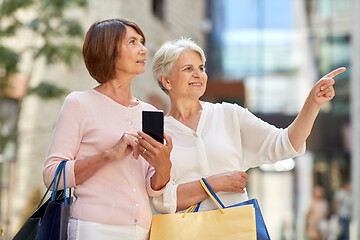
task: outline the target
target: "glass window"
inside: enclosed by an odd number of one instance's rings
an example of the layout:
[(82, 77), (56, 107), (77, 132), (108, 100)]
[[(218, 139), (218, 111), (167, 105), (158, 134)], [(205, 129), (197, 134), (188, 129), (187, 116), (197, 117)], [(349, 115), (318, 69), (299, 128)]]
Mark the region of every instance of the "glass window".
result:
[(164, 1), (162, 0), (153, 0), (152, 3), (152, 8), (153, 14), (157, 17), (162, 20), (164, 19)]
[(298, 56), (299, 52), (295, 43), (296, 37), (293, 1), (289, 0), (212, 0), (211, 13), (214, 27), (211, 38), (211, 44), (208, 52), (212, 54), (209, 62), (210, 68), (209, 77), (220, 78), (229, 81), (243, 80), (245, 84), (247, 97), (246, 104), (252, 111), (269, 112), (280, 112), (287, 111), (294, 112), (298, 110), (298, 104), (293, 102), (297, 100), (297, 95), (287, 90), (296, 88), (296, 75), (298, 70), (299, 60)]

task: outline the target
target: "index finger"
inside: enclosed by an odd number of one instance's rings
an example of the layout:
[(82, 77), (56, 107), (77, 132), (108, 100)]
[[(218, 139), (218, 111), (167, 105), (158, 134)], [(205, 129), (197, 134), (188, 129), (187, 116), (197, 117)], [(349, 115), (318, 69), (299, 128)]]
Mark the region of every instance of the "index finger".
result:
[(166, 145), (170, 147), (172, 149), (173, 148), (172, 139), (170, 136), (165, 133), (164, 132), (164, 136), (166, 143)]
[(141, 131), (139, 131), (138, 134), (141, 138), (145, 140), (150, 144), (153, 146), (156, 146), (158, 144), (162, 144), (156, 140), (149, 135)]
[(243, 177), (247, 180), (249, 180), (249, 177), (247, 173), (245, 172), (240, 172)]
[(345, 71), (346, 69), (345, 67), (341, 67), (337, 69), (332, 71), (332, 72), (329, 73), (324, 76), (325, 79), (325, 77), (328, 78), (332, 78), (341, 73)]

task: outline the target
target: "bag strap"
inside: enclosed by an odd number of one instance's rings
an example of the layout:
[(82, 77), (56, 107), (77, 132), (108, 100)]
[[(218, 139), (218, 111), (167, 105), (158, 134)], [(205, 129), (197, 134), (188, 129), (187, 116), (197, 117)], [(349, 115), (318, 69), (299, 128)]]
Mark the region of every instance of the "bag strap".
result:
[(64, 201), (64, 205), (66, 208), (66, 205), (71, 203), (71, 188), (69, 188), (69, 195), (67, 199), (66, 194), (66, 180), (65, 175), (66, 177), (65, 170), (65, 166), (67, 161), (65, 161), (64, 164), (63, 172), (64, 174), (64, 198), (65, 196)]
[[(206, 192), (216, 205), (222, 214), (224, 214), (224, 212), (222, 209), (222, 208), (226, 208), (218, 198), (215, 193), (211, 188), (204, 178), (203, 178), (199, 180), (199, 181), (201, 185)], [(199, 209), (201, 202), (200, 203), (192, 205), (186, 210), (182, 216), (183, 219), (187, 213), (192, 212), (197, 212)], [(220, 205), (218, 204), (220, 203)], [(219, 203), (218, 202), (219, 200)]]
[(211, 187), (207, 182), (204, 177), (203, 179), (202, 177), (202, 180), (206, 186), (208, 190), (209, 190), (211, 194), (217, 201), (222, 207), (222, 208), (226, 208), (226, 207), (221, 201), (214, 191), (213, 191)]
[(60, 174), (58, 177), (58, 179), (56, 182), (56, 176), (59, 171), (62, 171), (63, 165), (62, 166), (61, 162), (57, 168), (54, 179), (53, 180), (47, 189), (40, 202), (38, 206), (37, 205), (37, 209), (42, 205), (46, 196), (52, 187), (56, 185), (56, 190), (54, 191), (57, 191), (58, 186), (60, 178)]
[(67, 161), (63, 161), (63, 172), (64, 186), (64, 190), (63, 188), (64, 194), (64, 207), (66, 207), (66, 205), (71, 203), (71, 188), (69, 188), (69, 195), (67, 199), (66, 191), (67, 187), (66, 189), (66, 178), (65, 169), (67, 168), (65, 168)]
[[(65, 169), (66, 161), (62, 161), (59, 165), (55, 173), (54, 181), (55, 181), (58, 174), (59, 174), (59, 176), (56, 185), (55, 182), (54, 182), (52, 196), (51, 194), (51, 199), (52, 201), (56, 199), (55, 198), (58, 188), (59, 182), (60, 184), (60, 178), (63, 171), (64, 181), (64, 189), (66, 189), (65, 174)], [(66, 194), (65, 197), (66, 199)]]
[[(203, 178), (199, 180), (202, 186), (207, 193), (216, 205), (222, 214), (223, 213), (224, 213), (222, 209), (225, 208), (223, 204), (221, 203), (222, 204), (222, 208), (220, 207), (219, 203), (217, 201), (218, 197), (216, 195), (213, 191), (208, 184), (205, 184), (205, 182), (206, 182), (204, 178)], [(216, 198), (214, 196), (215, 194)], [(211, 191), (209, 190), (211, 189)]]
[[(55, 200), (55, 198), (58, 186), (60, 181), (61, 173), (63, 173), (63, 183), (64, 189), (63, 187), (64, 197), (64, 206), (65, 208), (68, 201), (70, 204), (71, 198), (71, 189), (69, 189), (69, 198), (67, 198), (66, 191), (66, 175), (65, 168), (67, 161), (63, 161), (59, 164), (62, 165), (62, 166), (58, 172), (58, 170), (56, 171), (54, 181), (56, 178), (57, 174), (59, 174), (58, 181), (55, 190), (55, 186), (54, 184), (54, 189), (52, 195), (51, 200)], [(58, 168), (59, 170), (59, 167)]]

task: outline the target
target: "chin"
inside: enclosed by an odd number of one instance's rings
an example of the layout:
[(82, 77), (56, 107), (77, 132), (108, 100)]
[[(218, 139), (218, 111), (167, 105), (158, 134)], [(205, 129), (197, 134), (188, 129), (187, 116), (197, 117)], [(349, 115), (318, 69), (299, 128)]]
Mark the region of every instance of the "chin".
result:
[(137, 75), (142, 74), (146, 71), (145, 70), (145, 69), (142, 70), (137, 71), (136, 75), (137, 73)]

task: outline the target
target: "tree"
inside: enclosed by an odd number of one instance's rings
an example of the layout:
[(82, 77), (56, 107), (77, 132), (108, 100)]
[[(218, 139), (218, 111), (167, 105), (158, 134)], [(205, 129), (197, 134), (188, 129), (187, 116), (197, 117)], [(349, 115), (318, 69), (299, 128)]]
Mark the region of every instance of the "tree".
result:
[[(31, 80), (31, 76), (35, 61), (40, 58), (44, 58), (47, 64), (52, 64), (62, 62), (68, 65), (72, 64), (73, 60), (81, 55), (81, 50), (79, 41), (83, 36), (83, 30), (78, 20), (67, 15), (68, 10), (76, 8), (83, 9), (87, 8), (87, 0), (4, 0), (0, 2), (0, 101), (0, 105), (4, 105), (9, 96), (6, 91), (10, 88), (9, 79), (12, 75), (18, 72), (18, 66), (23, 54), (28, 53), (32, 58), (32, 66), (27, 74), (27, 79)], [(40, 85), (30, 90), (29, 93), (35, 93), (43, 98), (57, 97), (63, 94), (66, 90), (49, 83), (43, 82)], [(5, 42), (10, 39), (15, 39), (19, 37), (21, 31), (30, 31), (32, 34), (31, 44), (21, 49), (10, 47)], [(3, 132), (4, 122), (4, 116), (0, 113), (0, 155), (8, 140), (13, 138), (14, 131), (7, 131)], [(24, 17), (24, 15), (30, 15), (34, 17)], [(0, 110), (4, 107), (0, 106)]]
[[(8, 182), (2, 183), (8, 176), (1, 176), (7, 172), (2, 170), (7, 168), (10, 164), (4, 164), (3, 160), (14, 160), (16, 151), (17, 141), (17, 124), (21, 103), (21, 99), (14, 99), (9, 93), (11, 89), (12, 77), (19, 72), (19, 64), (25, 55), (31, 58), (29, 71), (25, 72), (27, 81), (31, 81), (33, 69), (35, 68), (35, 62), (39, 59), (45, 59), (46, 64), (63, 63), (70, 66), (77, 57), (81, 56), (81, 41), (83, 37), (83, 30), (78, 20), (69, 16), (69, 10), (77, 9), (82, 10), (86, 9), (87, 5), (87, 0), (0, 0), (0, 186), (5, 186)], [(58, 97), (68, 90), (44, 81), (32, 89), (29, 89), (28, 93), (34, 93), (43, 98), (51, 98)], [(8, 43), (18, 40), (25, 31), (31, 35), (30, 44), (21, 48)], [(9, 223), (4, 215), (0, 213), (0, 228)], [(0, 187), (0, 208), (2, 208), (1, 202), (3, 190)], [(2, 219), (6, 220), (2, 223)]]

